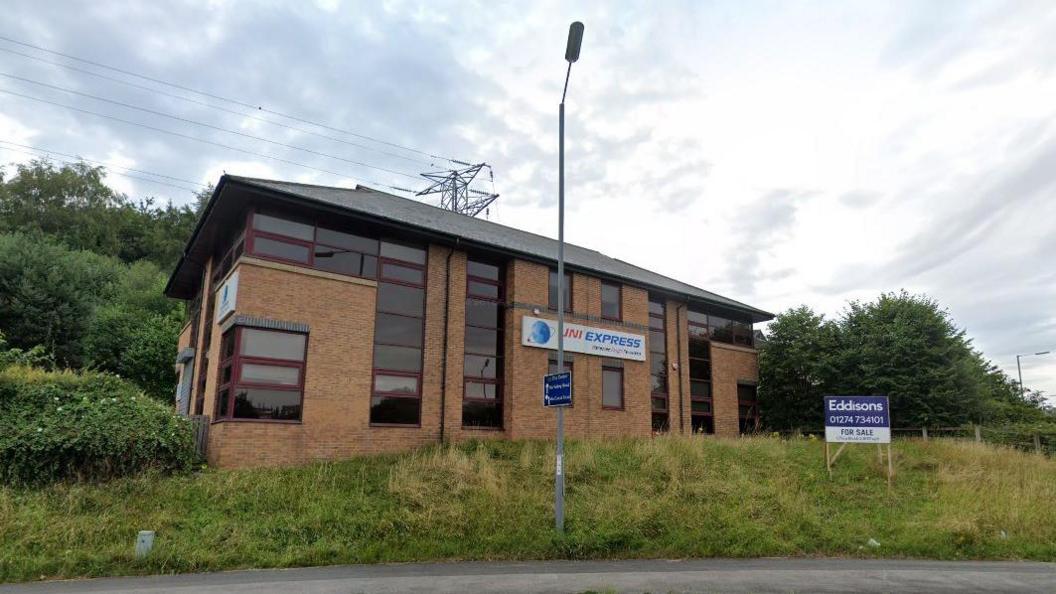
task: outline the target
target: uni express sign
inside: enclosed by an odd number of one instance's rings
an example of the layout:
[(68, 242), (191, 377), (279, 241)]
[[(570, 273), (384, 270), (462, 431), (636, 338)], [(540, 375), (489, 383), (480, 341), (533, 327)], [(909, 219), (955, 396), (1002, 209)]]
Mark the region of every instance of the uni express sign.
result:
[(890, 443), (890, 414), (888, 398), (884, 396), (824, 396), (824, 408), (826, 441), (831, 442), (864, 443)]
[[(564, 327), (564, 347), (567, 351), (606, 357), (645, 361), (646, 356), (645, 336), (598, 328), (566, 323)], [(525, 315), (522, 319), (522, 345), (553, 350), (558, 349), (557, 322)]]

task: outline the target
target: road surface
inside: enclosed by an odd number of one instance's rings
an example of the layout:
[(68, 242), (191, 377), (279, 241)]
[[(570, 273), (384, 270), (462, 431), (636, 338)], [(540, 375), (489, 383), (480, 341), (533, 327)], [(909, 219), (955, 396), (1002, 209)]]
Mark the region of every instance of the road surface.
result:
[(502, 563), (479, 562), (342, 566), (280, 570), (256, 570), (213, 573), (45, 582), (0, 586), (0, 593), (53, 594), (88, 593), (139, 593), (266, 594), (294, 592), (307, 594), (461, 592), (575, 593), (580, 592), (650, 592), (658, 594), (673, 592), (930, 592), (981, 591), (1014, 592), (1056, 592), (1056, 564), (1019, 562), (956, 562), (834, 559), (760, 559), (742, 560), (710, 559), (700, 560), (557, 561)]

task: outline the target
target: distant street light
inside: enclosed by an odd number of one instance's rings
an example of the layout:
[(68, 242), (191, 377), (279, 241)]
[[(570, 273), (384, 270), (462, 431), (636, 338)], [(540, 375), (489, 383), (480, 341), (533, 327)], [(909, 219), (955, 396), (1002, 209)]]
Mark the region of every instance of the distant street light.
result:
[[(585, 26), (577, 21), (570, 24), (565, 56), (568, 66), (559, 111), (559, 220), (558, 243), (557, 292), (558, 331), (557, 370), (564, 370), (564, 293), (563, 289), (564, 277), (564, 123), (565, 101), (572, 64), (578, 60)], [(555, 476), (555, 527), (558, 532), (563, 532), (564, 520), (564, 470), (563, 465), (564, 443), (564, 407), (557, 407), (557, 414)]]
[(1022, 378), (1022, 374), (1020, 361), (1021, 357), (1035, 356), (1049, 354), (1051, 351), (1043, 351), (1039, 352), (1036, 352), (1032, 354), (1016, 354), (1018, 376), (1019, 378), (1019, 384), (1021, 391), (1021, 397), (1025, 398), (1025, 389)]

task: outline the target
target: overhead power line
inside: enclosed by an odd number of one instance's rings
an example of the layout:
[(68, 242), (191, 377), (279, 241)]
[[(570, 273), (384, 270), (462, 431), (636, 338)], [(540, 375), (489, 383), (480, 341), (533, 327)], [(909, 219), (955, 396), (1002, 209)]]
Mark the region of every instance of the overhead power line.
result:
[(10, 145), (24, 149), (28, 149), (49, 155), (57, 155), (99, 165), (108, 168), (116, 167), (128, 171), (165, 178), (174, 181), (201, 187), (203, 189), (210, 186), (202, 183), (158, 173), (122, 166), (110, 164), (100, 161), (89, 159), (81, 156), (43, 148), (26, 145), (5, 140), (0, 140), (0, 144)]
[(417, 176), (411, 174), (373, 165), (339, 156), (307, 148), (289, 144), (202, 122), (106, 98), (6, 73), (0, 72), (0, 76), (84, 97), (159, 116), (236, 135), (247, 138), (313, 154), (357, 165), (407, 177), (417, 180)]
[[(246, 154), (252, 155), (345, 178), (354, 177), (347, 174), (316, 167), (295, 161), (226, 144), (138, 122), (69, 105), (1, 88), (0, 92), (64, 108), (83, 113), (100, 117), (191, 140)], [(378, 182), (363, 180), (370, 184), (405, 192), (406, 189)], [(367, 167), (388, 171), (384, 169), (366, 165)], [(402, 175), (408, 175), (401, 172), (393, 172)]]
[(189, 97), (173, 93), (84, 69), (71, 65), (16, 51), (9, 48), (0, 47), (1, 51), (62, 68), (141, 90), (223, 112), (286, 129), (340, 143), (415, 163), (433, 167), (437, 166), (435, 161), (429, 161), (392, 152), (299, 127), (286, 124), (240, 111), (223, 107)]
[(87, 59), (79, 57), (0, 35), (0, 40), (41, 51), (97, 67), (188, 92), (269, 114), (333, 131), (423, 155), (436, 159), (441, 159), (465, 166), (471, 165), (464, 161), (435, 154), (415, 148), (402, 145), (352, 131), (339, 128), (300, 117), (265, 108), (260, 105), (256, 105), (152, 77)]
[[(155, 179), (148, 178), (120, 172), (107, 169), (107, 173), (123, 176), (131, 179), (168, 186), (186, 191), (196, 195), (200, 191), (176, 184)], [(0, 149), (38, 157), (42, 155), (28, 151), (0, 145)], [(58, 161), (69, 164), (76, 164), (78, 161), (58, 158), (54, 159)], [(77, 159), (81, 161), (89, 161), (86, 159)], [(153, 175), (162, 175), (160, 174), (150, 174)], [(46, 153), (49, 151), (41, 151)]]

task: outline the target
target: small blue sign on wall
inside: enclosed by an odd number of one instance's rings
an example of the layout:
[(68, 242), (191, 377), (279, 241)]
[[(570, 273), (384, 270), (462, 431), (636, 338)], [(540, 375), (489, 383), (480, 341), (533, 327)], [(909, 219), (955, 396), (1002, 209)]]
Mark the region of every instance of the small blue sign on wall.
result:
[(572, 375), (570, 371), (544, 375), (544, 407), (567, 407), (572, 405)]

